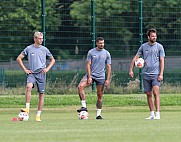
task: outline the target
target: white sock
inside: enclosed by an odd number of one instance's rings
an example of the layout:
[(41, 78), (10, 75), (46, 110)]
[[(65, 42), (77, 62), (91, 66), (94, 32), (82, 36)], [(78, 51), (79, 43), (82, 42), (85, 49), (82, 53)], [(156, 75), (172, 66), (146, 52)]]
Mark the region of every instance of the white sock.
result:
[(156, 116), (160, 116), (160, 112), (156, 112)]
[(37, 112), (36, 116), (40, 116), (41, 115), (41, 111), (37, 111)]
[(154, 111), (150, 111), (150, 115), (153, 116), (155, 116)]
[(86, 100), (82, 100), (81, 103), (83, 108), (84, 106), (86, 109)]
[(97, 109), (97, 116), (101, 116), (101, 110), (103, 109)]
[(26, 103), (26, 108), (30, 108), (30, 103)]

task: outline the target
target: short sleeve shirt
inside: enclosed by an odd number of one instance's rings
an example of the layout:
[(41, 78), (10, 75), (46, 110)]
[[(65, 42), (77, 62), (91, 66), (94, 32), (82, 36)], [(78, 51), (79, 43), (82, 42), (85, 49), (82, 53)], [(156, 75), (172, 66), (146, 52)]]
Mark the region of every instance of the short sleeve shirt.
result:
[(111, 56), (109, 52), (105, 49), (99, 50), (96, 49), (98, 48), (94, 48), (90, 50), (89, 51), (87, 55), (87, 61), (90, 61), (91, 63), (91, 75), (93, 79), (105, 79), (105, 72), (106, 68), (105, 70), (107, 64), (111, 64)]
[(158, 75), (160, 72), (160, 59), (161, 57), (165, 57), (165, 54), (163, 46), (157, 42), (153, 45), (150, 45), (147, 41), (147, 43), (142, 44), (138, 50), (137, 53), (140, 57), (141, 55), (145, 61), (146, 62), (144, 67), (143, 70), (143, 74), (152, 75)]
[(26, 47), (21, 53), (22, 54), (25, 56), (27, 56), (28, 60), (29, 69), (33, 71), (35, 73), (39, 72), (46, 67), (46, 58), (49, 57), (47, 58), (51, 58), (53, 57), (49, 50), (44, 46), (40, 45), (38, 48), (34, 47), (33, 43), (32, 45)]

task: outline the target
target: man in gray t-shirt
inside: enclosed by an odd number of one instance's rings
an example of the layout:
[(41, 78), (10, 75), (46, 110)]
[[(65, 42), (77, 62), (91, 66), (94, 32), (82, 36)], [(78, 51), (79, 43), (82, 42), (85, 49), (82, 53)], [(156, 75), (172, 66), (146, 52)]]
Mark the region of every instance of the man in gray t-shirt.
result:
[(107, 87), (109, 86), (111, 77), (111, 56), (109, 52), (105, 49), (104, 48), (104, 40), (102, 37), (98, 37), (96, 41), (97, 47), (90, 50), (89, 51), (87, 55), (87, 65), (86, 63), (87, 74), (83, 77), (78, 86), (78, 91), (82, 106), (81, 108), (77, 110), (77, 112), (86, 111), (87, 111), (86, 104), (86, 98), (85, 91), (84, 91), (86, 87), (91, 85), (94, 81), (96, 83), (97, 93), (97, 101), (96, 105), (97, 109), (97, 114), (96, 119), (102, 119), (101, 113), (102, 107), (102, 102), (103, 90), (104, 86)]
[[(17, 61), (21, 67), (27, 75), (26, 95), (26, 108), (22, 108), (21, 111), (29, 113), (30, 103), (31, 95), (31, 91), (34, 86), (34, 84), (37, 84), (39, 95), (38, 110), (36, 116), (36, 121), (41, 121), (40, 117), (44, 101), (44, 94), (46, 82), (46, 74), (54, 64), (55, 62), (55, 60), (53, 56), (47, 48), (41, 45), (43, 41), (43, 34), (40, 32), (35, 32), (34, 37), (34, 44), (31, 45), (26, 47), (17, 58)], [(28, 68), (23, 64), (22, 60), (26, 55), (28, 59)], [(50, 60), (50, 62), (48, 66), (46, 68), (46, 60), (47, 56)]]
[[(163, 79), (164, 64), (164, 60), (165, 54), (163, 46), (160, 43), (156, 42), (157, 36), (157, 31), (154, 29), (149, 29), (147, 32), (148, 40), (149, 41), (141, 45), (131, 63), (129, 73), (130, 77), (133, 77), (134, 75), (133, 70), (135, 61), (141, 56), (145, 61), (145, 64), (142, 71), (143, 81), (144, 92), (147, 94), (147, 99), (150, 111), (150, 116), (144, 119), (160, 119), (160, 100), (159, 93), (160, 83)], [(155, 103), (156, 110), (156, 114), (154, 114), (154, 105)], [(152, 96), (152, 92), (153, 94), (155, 99), (153, 103)]]

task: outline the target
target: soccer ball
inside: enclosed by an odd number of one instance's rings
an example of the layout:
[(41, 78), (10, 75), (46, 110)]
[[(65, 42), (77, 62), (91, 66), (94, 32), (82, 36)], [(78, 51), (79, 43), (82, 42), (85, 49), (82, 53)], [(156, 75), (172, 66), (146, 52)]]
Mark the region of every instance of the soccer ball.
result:
[(20, 112), (18, 115), (18, 120), (21, 121), (28, 121), (29, 117), (29, 114), (26, 112)]
[(81, 113), (80, 111), (78, 115), (79, 119), (88, 119), (89, 114), (88, 113), (87, 111), (81, 111)]
[(138, 58), (135, 62), (135, 66), (139, 68), (145, 67), (144, 66), (145, 62), (143, 58)]

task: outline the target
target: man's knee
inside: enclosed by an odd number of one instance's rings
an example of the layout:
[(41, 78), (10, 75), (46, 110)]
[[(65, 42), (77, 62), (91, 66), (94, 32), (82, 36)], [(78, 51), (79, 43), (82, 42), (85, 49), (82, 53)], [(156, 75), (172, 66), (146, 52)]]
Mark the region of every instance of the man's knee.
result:
[(78, 91), (80, 91), (84, 90), (84, 86), (80, 84), (78, 86)]
[(29, 83), (28, 83), (26, 87), (27, 90), (30, 91), (32, 90), (33, 84)]

